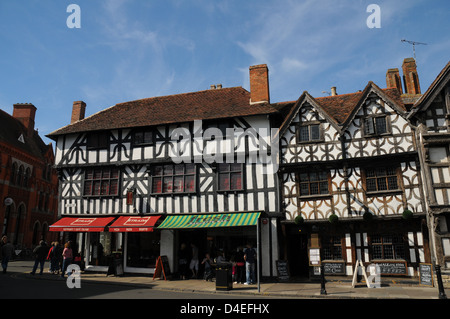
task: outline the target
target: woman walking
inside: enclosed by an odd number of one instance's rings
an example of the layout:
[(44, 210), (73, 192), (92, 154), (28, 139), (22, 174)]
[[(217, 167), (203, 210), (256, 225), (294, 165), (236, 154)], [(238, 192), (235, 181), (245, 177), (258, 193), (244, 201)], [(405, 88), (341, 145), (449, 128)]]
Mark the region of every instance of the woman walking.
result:
[(66, 271), (68, 266), (72, 263), (73, 255), (72, 249), (70, 243), (71, 242), (67, 242), (64, 247), (63, 253), (62, 254), (63, 258), (63, 262), (62, 271), (61, 277), (64, 277)]

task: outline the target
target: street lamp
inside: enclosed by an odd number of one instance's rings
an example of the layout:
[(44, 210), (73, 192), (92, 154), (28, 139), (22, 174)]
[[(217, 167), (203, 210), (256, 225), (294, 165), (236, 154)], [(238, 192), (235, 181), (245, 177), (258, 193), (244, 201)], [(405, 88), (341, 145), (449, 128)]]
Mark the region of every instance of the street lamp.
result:
[(325, 287), (325, 276), (324, 265), (322, 262), (320, 267), (321, 277), (321, 289), (320, 294), (323, 295), (327, 295), (327, 293)]

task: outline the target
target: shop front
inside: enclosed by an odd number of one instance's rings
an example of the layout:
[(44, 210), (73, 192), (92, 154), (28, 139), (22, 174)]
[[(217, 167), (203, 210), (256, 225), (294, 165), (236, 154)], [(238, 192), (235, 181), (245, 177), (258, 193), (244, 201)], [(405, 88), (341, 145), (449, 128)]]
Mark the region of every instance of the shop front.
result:
[(192, 249), (198, 250), (198, 259), (200, 263), (198, 277), (201, 278), (203, 271), (201, 262), (208, 253), (212, 260), (216, 260), (220, 257), (228, 261), (233, 260), (238, 251), (243, 251), (247, 244), (251, 244), (256, 250), (260, 240), (259, 235), (258, 222), (261, 212), (249, 212), (247, 213), (223, 213), (201, 214), (186, 214), (168, 215), (158, 228), (164, 234), (170, 234), (166, 239), (165, 247), (174, 247), (171, 251), (162, 249), (161, 254), (168, 255), (170, 263), (176, 273), (179, 273), (179, 260), (183, 252), (181, 251), (182, 247), (187, 247), (189, 258), (192, 258)]
[(101, 217), (96, 218), (90, 217), (65, 217), (49, 227), (52, 232), (61, 232), (63, 244), (70, 240), (72, 242), (75, 254), (79, 254), (84, 262), (85, 270), (92, 271), (107, 272), (110, 265), (118, 257), (122, 260), (125, 272), (134, 273), (153, 273), (160, 247), (160, 232), (153, 232), (154, 226), (161, 216), (135, 216)]
[(306, 222), (300, 225), (293, 223), (286, 222), (282, 224), (284, 258), (288, 260), (291, 277), (308, 280), (320, 278), (320, 264), (325, 264), (325, 275), (330, 276), (352, 276), (355, 269), (356, 262), (361, 261), (365, 267), (373, 264), (381, 266), (382, 277), (418, 278), (420, 264), (431, 263), (431, 258), (429, 248), (428, 230), (424, 216), (407, 220), (399, 218), (373, 220), (369, 222), (362, 220), (358, 221), (342, 220), (334, 224), (326, 221), (322, 222)]

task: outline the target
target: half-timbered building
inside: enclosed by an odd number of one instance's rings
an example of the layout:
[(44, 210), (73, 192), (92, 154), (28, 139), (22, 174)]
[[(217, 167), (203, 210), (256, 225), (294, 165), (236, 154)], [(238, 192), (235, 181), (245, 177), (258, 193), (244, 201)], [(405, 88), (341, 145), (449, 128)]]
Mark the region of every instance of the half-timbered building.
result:
[(421, 161), (424, 191), (426, 195), (426, 203), (429, 214), (429, 222), (434, 250), (432, 254), (436, 265), (442, 268), (442, 277), (445, 281), (450, 282), (450, 170), (450, 128), (449, 117), (450, 111), (450, 61), (442, 70), (421, 98), (415, 104), (408, 116), (417, 128), (416, 133), (416, 139), (419, 145), (419, 152)]
[(292, 275), (313, 277), (319, 273), (319, 264), (324, 262), (326, 274), (352, 275), (357, 261), (362, 261), (365, 266), (374, 263), (380, 265), (382, 273), (392, 275), (417, 276), (419, 263), (430, 262), (429, 242), (422, 188), (422, 181), (414, 129), (407, 119), (407, 110), (410, 106), (403, 103), (408, 99), (395, 86), (382, 89), (370, 81), (363, 91), (349, 94), (338, 94), (333, 87), (331, 96), (315, 98), (307, 92), (303, 93), (296, 102), (278, 104), (287, 115), (280, 129), (280, 170), (281, 198), (285, 216), (282, 226), (283, 240), (279, 243), (282, 254), (289, 262)]
[[(60, 192), (59, 209), (62, 219), (50, 228), (54, 231), (63, 231), (78, 244), (80, 253), (85, 257), (87, 269), (106, 270), (113, 254), (120, 252), (123, 258), (125, 272), (153, 272), (157, 256), (167, 256), (172, 270), (177, 270), (180, 245), (192, 243), (198, 246), (201, 260), (206, 252), (216, 255), (218, 250), (224, 250), (228, 259), (239, 246), (244, 247), (248, 241), (258, 244), (263, 277), (275, 274), (275, 262), (278, 256), (277, 223), (279, 215), (278, 178), (269, 168), (271, 115), (278, 111), (270, 105), (267, 65), (250, 67), (250, 92), (241, 87), (222, 88), (221, 84), (204, 91), (150, 98), (118, 104), (85, 118), (86, 103), (79, 101), (73, 103), (71, 124), (48, 135), (56, 141), (56, 165), (60, 179)], [(259, 219), (263, 220), (257, 233)]]

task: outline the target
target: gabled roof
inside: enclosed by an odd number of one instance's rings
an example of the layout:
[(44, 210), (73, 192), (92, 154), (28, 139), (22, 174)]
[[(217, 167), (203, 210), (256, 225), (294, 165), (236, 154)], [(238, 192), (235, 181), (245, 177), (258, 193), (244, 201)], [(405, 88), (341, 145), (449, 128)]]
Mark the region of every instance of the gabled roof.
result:
[(196, 120), (207, 120), (269, 114), (276, 113), (277, 109), (266, 103), (254, 104), (250, 104), (250, 93), (241, 87), (232, 87), (234, 88), (212, 89), (203, 91), (158, 97), (149, 98), (117, 104), (82, 120), (57, 130), (46, 136), (53, 138), (59, 135), (82, 132), (106, 130), (125, 128), (140, 127), (162, 125), (176, 123), (190, 122)]
[(0, 110), (0, 141), (8, 144), (12, 147), (16, 148), (38, 159), (43, 160), (47, 156), (49, 156), (48, 152), (51, 151), (53, 155), (53, 150), (51, 144), (47, 145), (42, 140), (37, 131), (33, 131), (31, 136), (27, 136), (28, 130), (20, 121), (2, 110)]
[(414, 105), (408, 117), (409, 119), (419, 112), (424, 111), (428, 108), (431, 103), (435, 98), (441, 91), (450, 80), (450, 60), (445, 67), (444, 67), (428, 89)]
[(370, 94), (373, 92), (400, 114), (404, 116), (406, 111), (405, 105), (403, 103), (399, 91), (395, 88), (381, 89), (374, 83), (370, 81), (362, 92), (351, 93), (325, 97), (313, 98), (306, 90), (293, 105), (291, 109), (287, 114), (278, 134), (283, 135), (290, 124), (297, 114), (304, 103), (307, 102), (313, 106), (340, 134), (351, 122)]

